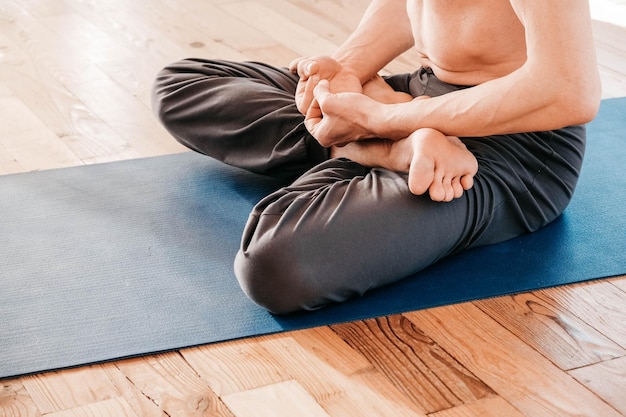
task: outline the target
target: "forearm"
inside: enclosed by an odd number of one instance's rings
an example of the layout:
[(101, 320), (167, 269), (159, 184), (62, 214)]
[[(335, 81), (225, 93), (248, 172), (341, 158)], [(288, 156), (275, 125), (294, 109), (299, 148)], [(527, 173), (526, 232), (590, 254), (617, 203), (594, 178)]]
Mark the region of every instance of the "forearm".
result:
[(348, 39), (332, 56), (346, 70), (351, 72), (359, 78), (362, 84), (374, 76), (387, 64), (412, 46), (414, 42), (406, 9), (406, 0), (374, 0), (369, 6), (361, 20), (359, 25)]
[(584, 123), (592, 119), (597, 111), (601, 92), (588, 6), (584, 0), (571, 0), (565, 9), (558, 0), (545, 0), (541, 2), (529, 2), (522, 0), (511, 0), (515, 12), (525, 28), (526, 60), (517, 70), (474, 87), (460, 90), (427, 100), (415, 100), (410, 103), (384, 106), (376, 111), (368, 122), (376, 134), (383, 137), (396, 138), (404, 137), (419, 128), (430, 127), (452, 136), (478, 136), (557, 129), (568, 125)]
[[(599, 99), (597, 86), (592, 75), (591, 80), (575, 81), (569, 79), (561, 72), (553, 78), (548, 75), (540, 78), (532, 76), (527, 69), (522, 68), (507, 76), (472, 87), (425, 100), (416, 99), (408, 103), (381, 106), (370, 121), (371, 129), (376, 135), (393, 139), (401, 139), (419, 128), (430, 127), (450, 136), (482, 136), (557, 129), (572, 124), (586, 123), (594, 117)], [(580, 76), (572, 73), (571, 78)]]

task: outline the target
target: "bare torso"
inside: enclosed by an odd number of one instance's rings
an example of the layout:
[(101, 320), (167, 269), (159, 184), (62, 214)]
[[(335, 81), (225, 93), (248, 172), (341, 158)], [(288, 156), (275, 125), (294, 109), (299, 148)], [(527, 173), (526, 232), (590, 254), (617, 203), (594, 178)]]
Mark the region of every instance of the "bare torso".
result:
[(514, 12), (509, 0), (407, 0), (407, 8), (415, 41), (415, 46), (421, 57), (420, 65), (432, 68), (434, 72), (441, 80), (452, 84), (475, 85), (510, 73), (523, 65), (526, 59), (526, 48), (524, 28)]

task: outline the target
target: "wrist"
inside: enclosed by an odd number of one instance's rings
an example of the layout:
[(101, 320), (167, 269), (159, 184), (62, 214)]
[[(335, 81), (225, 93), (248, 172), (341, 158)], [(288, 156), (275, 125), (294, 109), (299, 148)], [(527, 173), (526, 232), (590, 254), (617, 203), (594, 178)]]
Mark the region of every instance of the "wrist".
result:
[(348, 74), (352, 75), (360, 81), (361, 85), (363, 85), (374, 76), (376, 75), (376, 71), (373, 73), (367, 70), (369, 62), (364, 62), (346, 53), (339, 53), (339, 52), (331, 56), (338, 63), (340, 67), (342, 72)]
[(377, 137), (393, 140), (399, 140), (405, 138), (418, 128), (416, 123), (408, 123), (405, 116), (406, 112), (407, 103), (398, 103), (394, 104), (381, 104), (377, 110), (373, 113), (370, 121), (372, 130)]

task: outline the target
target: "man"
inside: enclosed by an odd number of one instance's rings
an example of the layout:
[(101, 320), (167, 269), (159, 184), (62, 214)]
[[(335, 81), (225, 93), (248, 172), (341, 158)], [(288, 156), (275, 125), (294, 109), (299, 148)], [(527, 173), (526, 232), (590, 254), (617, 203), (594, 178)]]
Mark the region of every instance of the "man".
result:
[[(235, 273), (246, 295), (275, 314), (319, 307), (341, 301), (413, 274), (444, 257), (468, 248), (499, 242), (543, 227), (561, 214), (571, 199), (581, 166), (585, 140), (584, 124), (594, 117), (599, 105), (600, 90), (587, 1), (462, 0), (374, 0), (352, 36), (331, 56), (296, 59), (288, 70), (257, 63), (241, 63), (192, 59), (173, 64), (160, 73), (155, 84), (154, 107), (165, 126), (182, 144), (232, 165), (285, 179), (285, 186), (260, 201), (250, 215), (235, 262)], [(420, 53), (417, 72), (382, 78), (376, 74), (389, 62), (412, 46)]]

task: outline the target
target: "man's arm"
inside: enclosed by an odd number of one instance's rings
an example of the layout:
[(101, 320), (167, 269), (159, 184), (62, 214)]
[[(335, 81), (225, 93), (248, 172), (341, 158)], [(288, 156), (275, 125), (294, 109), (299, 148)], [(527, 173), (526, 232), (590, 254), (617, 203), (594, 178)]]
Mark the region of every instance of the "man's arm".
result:
[(414, 43), (410, 22), (408, 18), (406, 0), (373, 0), (365, 12), (358, 26), (352, 34), (332, 56), (342, 67), (346, 71), (351, 72), (360, 80), (362, 85), (377, 74), (382, 68), (398, 56), (410, 48)]
[[(373, 79), (384, 66), (413, 45), (413, 39), (409, 21), (406, 10), (406, 0), (373, 0), (365, 12), (358, 26), (352, 34), (332, 56), (312, 57), (304, 57), (296, 59), (290, 63), (290, 70), (297, 73), (300, 77), (295, 97), (298, 109), (304, 114), (310, 113), (310, 106), (314, 102), (313, 91), (320, 79), (325, 79), (329, 81), (334, 92), (362, 92), (361, 87)], [(315, 118), (322, 115), (315, 113)], [(391, 26), (388, 22), (395, 22)]]
[[(486, 82), (480, 85), (427, 100), (415, 100), (406, 104), (382, 106), (367, 123), (369, 129), (378, 136), (394, 139), (404, 138), (420, 127), (431, 127), (448, 135), (461, 136), (477, 136), (556, 129), (569, 125), (585, 123), (594, 118), (599, 105), (601, 90), (595, 55), (588, 4), (586, 0), (569, 0), (566, 5), (560, 0), (527, 1), (523, 0), (511, 0), (511, 4), (525, 28), (527, 49), (527, 62), (517, 70), (501, 78)], [(372, 108), (373, 103), (362, 102)]]

